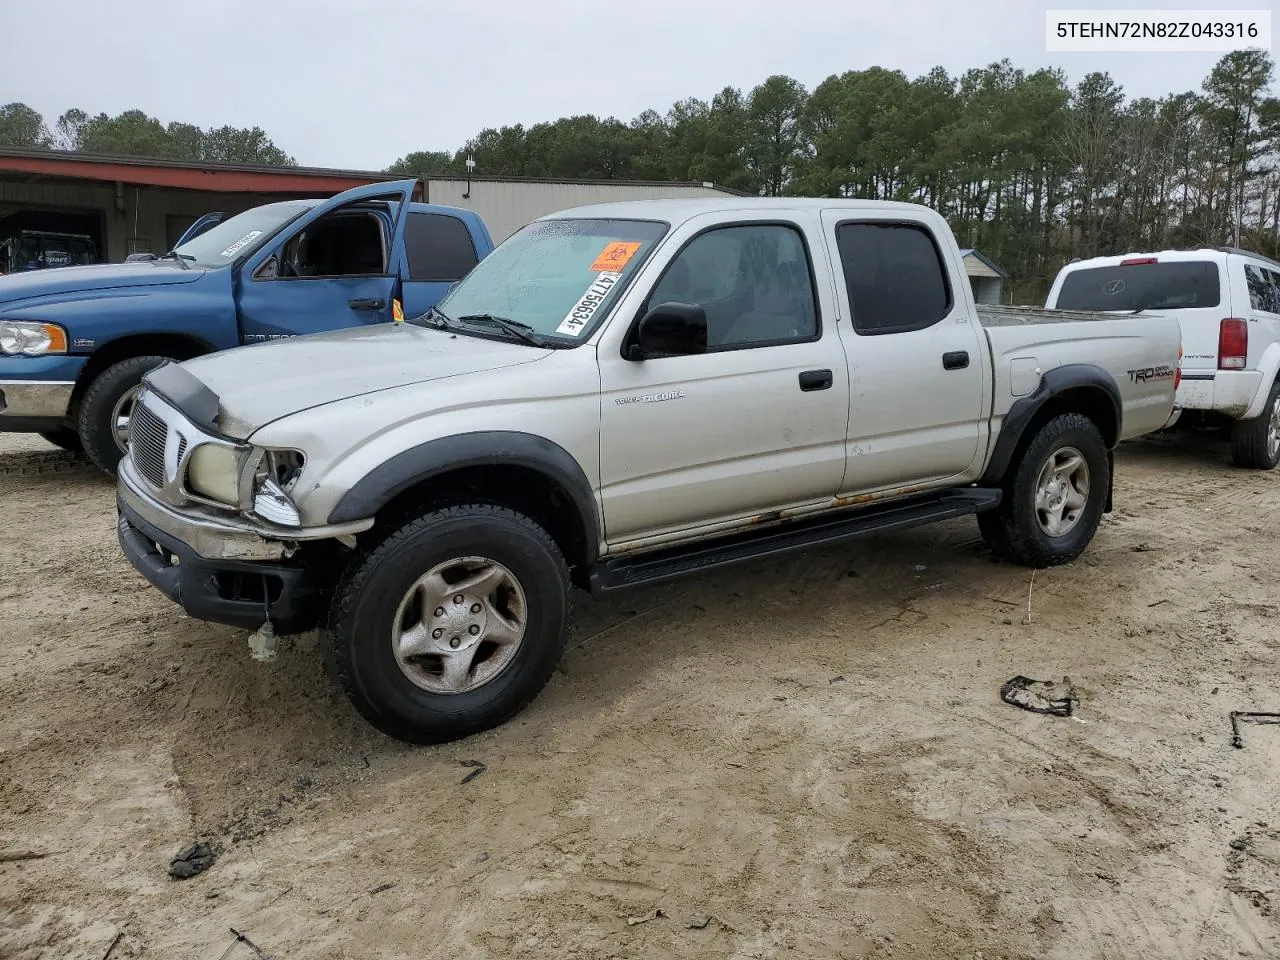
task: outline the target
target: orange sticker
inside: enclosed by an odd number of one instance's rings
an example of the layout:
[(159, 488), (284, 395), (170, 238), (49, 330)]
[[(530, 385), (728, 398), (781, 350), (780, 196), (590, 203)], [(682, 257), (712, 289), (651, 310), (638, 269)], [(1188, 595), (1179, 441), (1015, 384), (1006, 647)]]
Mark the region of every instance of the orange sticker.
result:
[(640, 248), (642, 244), (641, 242), (626, 242), (616, 241), (608, 244), (601, 252), (590, 266), (590, 270), (594, 272), (602, 272), (607, 271), (614, 272), (621, 271)]

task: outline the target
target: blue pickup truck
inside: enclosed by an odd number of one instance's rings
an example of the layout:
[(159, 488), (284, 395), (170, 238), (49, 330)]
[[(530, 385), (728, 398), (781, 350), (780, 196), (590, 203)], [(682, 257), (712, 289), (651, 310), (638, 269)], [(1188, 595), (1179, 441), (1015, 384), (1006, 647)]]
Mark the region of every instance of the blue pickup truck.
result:
[(0, 277), (0, 432), (35, 432), (64, 449), (82, 449), (97, 466), (112, 474), (123, 454), (130, 412), (143, 374), (168, 359), (181, 360), (241, 345), (345, 327), (391, 321), (397, 300), (407, 317), (425, 313), (493, 247), (485, 224), (472, 211), (411, 202), (415, 179), (366, 185), (325, 200), (291, 200), (263, 205), (216, 223), (213, 216), (192, 227), (173, 251), (151, 260), (36, 271)]

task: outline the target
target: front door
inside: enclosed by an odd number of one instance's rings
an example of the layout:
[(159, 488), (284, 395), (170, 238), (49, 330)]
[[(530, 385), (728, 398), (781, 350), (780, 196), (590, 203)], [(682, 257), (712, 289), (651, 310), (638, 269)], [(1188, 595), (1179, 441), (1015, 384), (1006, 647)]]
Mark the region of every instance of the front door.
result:
[(709, 228), (691, 238), (667, 267), (641, 309), (671, 301), (701, 305), (709, 322), (706, 354), (630, 361), (602, 356), (601, 493), (608, 543), (615, 545), (718, 523), (731, 524), (774, 511), (831, 500), (843, 474), (848, 408), (847, 368), (834, 322), (816, 288), (807, 237), (799, 223), (786, 221)]
[(945, 485), (977, 470), (987, 436), (986, 341), (967, 290), (954, 288), (967, 280), (955, 269), (949, 269), (937, 239), (925, 223), (907, 223), (860, 213), (855, 219), (840, 211), (824, 211), (824, 226), (842, 263), (838, 281), (843, 311), (853, 322), (842, 324), (851, 379), (847, 468), (841, 488), (842, 495)]
[(415, 180), (358, 187), (317, 206), (253, 256), (239, 269), (237, 302), (242, 338), (246, 343), (392, 320), (394, 300), (399, 297), (404, 253), (403, 235), (407, 209)]

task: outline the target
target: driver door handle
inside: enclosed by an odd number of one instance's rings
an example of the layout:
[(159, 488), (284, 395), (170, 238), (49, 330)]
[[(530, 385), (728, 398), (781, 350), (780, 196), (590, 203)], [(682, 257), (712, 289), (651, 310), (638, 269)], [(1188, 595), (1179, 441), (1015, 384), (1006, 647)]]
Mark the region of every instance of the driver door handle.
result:
[(961, 350), (944, 353), (942, 357), (943, 366), (945, 370), (950, 370), (963, 369), (968, 367), (970, 358), (967, 351)]
[(804, 392), (829, 389), (833, 384), (833, 375), (830, 369), (803, 371), (799, 375), (800, 389)]
[(385, 306), (385, 301), (381, 299), (371, 298), (365, 299), (352, 299), (348, 301), (349, 307), (356, 310), (382, 310)]

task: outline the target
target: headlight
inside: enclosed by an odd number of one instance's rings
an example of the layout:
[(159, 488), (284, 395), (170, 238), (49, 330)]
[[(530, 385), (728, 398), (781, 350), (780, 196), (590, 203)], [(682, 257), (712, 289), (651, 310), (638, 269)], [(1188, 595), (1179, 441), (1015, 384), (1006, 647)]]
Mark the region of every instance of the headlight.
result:
[(239, 505), (239, 455), (234, 448), (207, 443), (196, 447), (188, 462), (186, 484), (191, 491), (229, 506)]
[(292, 450), (266, 450), (255, 471), (254, 486), (253, 511), (262, 518), (278, 525), (296, 527), (301, 526), (300, 514), (289, 495), (301, 473), (306, 460), (301, 452)]
[(47, 323), (0, 320), (0, 353), (8, 355), (24, 355), (35, 356), (51, 354), (65, 354), (67, 350), (67, 338), (65, 330), (56, 324)]

